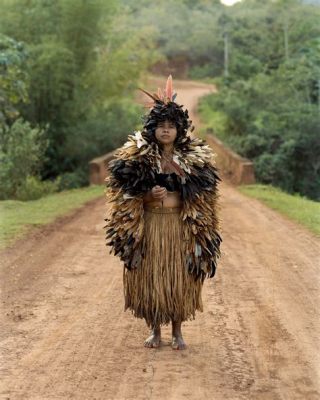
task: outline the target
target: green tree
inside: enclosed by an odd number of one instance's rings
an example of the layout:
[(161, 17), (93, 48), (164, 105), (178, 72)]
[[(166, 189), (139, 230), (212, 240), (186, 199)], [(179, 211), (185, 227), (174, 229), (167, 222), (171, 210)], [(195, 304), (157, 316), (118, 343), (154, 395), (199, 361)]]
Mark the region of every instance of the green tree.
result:
[[(28, 104), (19, 104), (18, 110), (25, 120), (30, 121), (33, 126), (49, 126), (47, 134), (49, 145), (46, 151), (46, 161), (43, 165), (41, 174), (44, 179), (81, 169), (81, 177), (91, 156), (97, 156), (114, 148), (115, 141), (104, 140), (105, 147), (100, 148), (101, 140), (104, 136), (114, 137), (113, 131), (122, 131), (122, 141), (127, 134), (128, 122), (132, 120), (132, 106), (127, 114), (128, 102), (124, 101), (131, 98), (142, 74), (157, 57), (153, 44), (152, 30), (137, 28), (136, 35), (131, 35), (126, 24), (128, 13), (117, 1), (92, 0), (88, 2), (75, 0), (48, 0), (44, 1), (32, 0), (4, 0), (3, 11), (0, 16), (0, 23), (4, 32), (19, 41), (23, 41), (28, 54), (24, 70), (30, 77), (30, 85), (28, 95), (30, 100)], [(71, 137), (76, 137), (85, 145), (81, 146), (83, 153), (81, 157), (68, 150)], [(111, 107), (117, 110), (122, 107), (122, 119), (115, 121), (112, 117), (113, 125), (106, 119)], [(95, 132), (92, 136), (85, 129), (89, 127)], [(98, 140), (93, 146), (87, 142), (90, 140)]]
[(20, 117), (9, 127), (2, 127), (0, 137), (0, 160), (1, 164), (0, 175), (0, 199), (15, 198), (20, 187), (23, 186), (29, 176), (37, 176), (45, 159), (45, 153), (48, 143), (45, 129), (33, 128), (30, 123), (25, 121)]
[(25, 70), (26, 58), (27, 55), (23, 44), (15, 40), (0, 33), (0, 129), (13, 120), (18, 117), (19, 113), (18, 108), (19, 104), (28, 102), (28, 98), (29, 76)]

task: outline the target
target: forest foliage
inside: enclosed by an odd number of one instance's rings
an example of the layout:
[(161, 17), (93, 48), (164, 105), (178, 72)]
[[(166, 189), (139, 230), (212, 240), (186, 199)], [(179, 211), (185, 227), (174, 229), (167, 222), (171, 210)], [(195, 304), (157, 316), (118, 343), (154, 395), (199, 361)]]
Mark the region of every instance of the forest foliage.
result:
[[(258, 181), (275, 185), (291, 193), (297, 193), (315, 200), (320, 200), (320, 146), (319, 133), (320, 109), (320, 7), (309, 2), (294, 0), (243, 0), (232, 7), (223, 6), (219, 0), (160, 0), (153, 2), (146, 0), (93, 0), (86, 2), (75, 0), (2, 0), (0, 16), (0, 122), (2, 131), (0, 157), (7, 166), (4, 173), (9, 183), (14, 163), (12, 145), (24, 134), (24, 154), (28, 154), (30, 146), (38, 149), (38, 158), (30, 168), (22, 168), (20, 183), (6, 192), (2, 187), (0, 193), (7, 193), (7, 197), (27, 195), (29, 185), (31, 193), (36, 193), (41, 180), (54, 180), (57, 190), (84, 185), (88, 179), (87, 163), (92, 158), (119, 146), (133, 128), (139, 127), (141, 111), (131, 97), (141, 78), (158, 61), (170, 66), (185, 65), (189, 78), (212, 81), (218, 86), (218, 92), (203, 99), (199, 110), (217, 135), (237, 152), (253, 161)], [(54, 190), (48, 184), (45, 190)], [(30, 144), (29, 136), (35, 141)]]
[(143, 73), (157, 58), (157, 53), (153, 48), (154, 42), (147, 29), (141, 29), (135, 36), (130, 36), (125, 28), (126, 16), (116, 0), (109, 1), (93, 0), (86, 2), (75, 0), (2, 0), (0, 8), (0, 158), (2, 165), (0, 191), (2, 199), (11, 198), (21, 199), (38, 197), (52, 191), (81, 186), (88, 183), (88, 161), (119, 146), (128, 134), (139, 122), (140, 107), (132, 101), (133, 93)]
[(258, 182), (275, 185), (290, 193), (296, 193), (320, 201), (320, 7), (312, 2), (293, 0), (243, 0), (231, 7), (226, 7), (216, 0), (168, 0), (150, 4), (146, 1), (122, 0), (132, 10), (132, 28), (151, 25), (156, 33), (158, 46), (170, 66), (181, 60), (186, 64), (189, 78), (215, 82), (219, 92), (208, 96), (201, 101), (200, 111), (207, 123), (221, 139), (237, 152), (253, 161)]

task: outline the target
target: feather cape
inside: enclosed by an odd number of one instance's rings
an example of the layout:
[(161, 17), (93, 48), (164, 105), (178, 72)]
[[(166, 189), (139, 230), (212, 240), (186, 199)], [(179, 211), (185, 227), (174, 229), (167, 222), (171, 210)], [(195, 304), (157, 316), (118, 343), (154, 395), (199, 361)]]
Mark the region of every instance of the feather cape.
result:
[[(157, 173), (162, 173), (160, 152), (157, 143), (150, 143), (143, 138), (140, 131), (136, 131), (133, 135), (128, 135), (128, 141), (115, 152), (115, 158), (109, 162), (107, 167), (106, 188), (106, 195), (108, 210), (106, 221), (106, 245), (111, 247), (110, 252), (120, 257), (127, 269), (139, 268), (143, 256), (142, 243), (144, 232), (144, 218), (143, 195), (155, 185), (155, 178)], [(219, 196), (217, 184), (220, 180), (217, 168), (212, 164), (215, 154), (209, 146), (201, 139), (196, 138), (189, 141), (185, 138), (186, 143), (183, 149), (175, 149), (173, 159), (185, 173), (178, 177), (182, 202), (180, 217), (184, 221), (183, 237), (188, 243), (185, 258), (186, 269), (197, 279), (212, 278), (215, 274), (218, 259), (221, 255), (220, 246), (222, 239), (219, 233), (220, 227), (217, 213)]]

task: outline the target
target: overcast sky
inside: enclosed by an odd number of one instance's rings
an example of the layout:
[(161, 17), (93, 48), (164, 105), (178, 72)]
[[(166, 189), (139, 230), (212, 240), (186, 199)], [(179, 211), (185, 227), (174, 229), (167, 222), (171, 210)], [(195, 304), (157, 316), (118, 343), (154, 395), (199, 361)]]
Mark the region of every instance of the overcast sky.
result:
[(222, 3), (226, 5), (230, 6), (234, 4), (239, 1), (241, 0), (220, 0), (221, 2)]

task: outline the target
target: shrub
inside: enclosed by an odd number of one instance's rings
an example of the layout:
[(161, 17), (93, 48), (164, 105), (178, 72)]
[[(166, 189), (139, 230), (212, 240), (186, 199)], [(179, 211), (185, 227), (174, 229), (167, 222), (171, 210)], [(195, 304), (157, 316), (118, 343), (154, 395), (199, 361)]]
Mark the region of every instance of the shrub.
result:
[(16, 192), (16, 199), (22, 201), (35, 200), (47, 195), (58, 191), (58, 181), (51, 181), (47, 180), (42, 182), (37, 176), (27, 176), (23, 183), (19, 186)]
[[(204, 116), (213, 127), (215, 131), (220, 130), (223, 141), (241, 155), (249, 158), (254, 162), (256, 175), (259, 182), (275, 185), (290, 193), (298, 192), (302, 195), (307, 195), (310, 199), (319, 200), (320, 196), (320, 178), (319, 155), (320, 150), (319, 131), (319, 113), (317, 103), (313, 102), (310, 94), (313, 87), (305, 82), (304, 68), (293, 73), (288, 65), (287, 69), (280, 68), (272, 74), (259, 74), (247, 81), (236, 81), (222, 87), (218, 94), (206, 96), (203, 100), (201, 108)], [(222, 113), (224, 117), (216, 118)], [(306, 90), (301, 91), (300, 86)]]
[(194, 65), (194, 66), (190, 68), (189, 75), (188, 73), (189, 78), (194, 79), (203, 79), (209, 77), (214, 77), (215, 75), (215, 65), (213, 64), (206, 64), (202, 65)]
[(77, 171), (63, 173), (63, 174), (59, 175), (57, 179), (58, 185), (58, 189), (59, 191), (71, 189), (78, 188), (88, 185), (89, 181), (89, 171), (80, 169), (75, 170)]
[[(89, 176), (88, 165), (89, 161), (94, 158), (109, 152), (122, 145), (127, 139), (128, 135), (138, 128), (141, 115), (140, 106), (133, 104), (131, 100), (123, 99), (121, 100), (113, 100), (98, 109), (89, 111), (88, 112), (85, 120), (80, 120), (71, 125), (63, 127), (58, 134), (65, 138), (63, 145), (56, 148), (57, 149), (50, 148), (51, 154), (47, 154), (50, 160), (45, 167), (47, 174), (43, 176), (44, 178), (57, 176), (61, 176), (61, 188), (72, 188), (87, 185)], [(52, 156), (53, 149), (57, 152)]]
[(32, 128), (29, 122), (24, 121), (22, 118), (18, 118), (10, 127), (7, 126), (3, 127), (0, 133), (0, 159), (2, 167), (0, 171), (0, 199), (4, 199), (15, 198), (19, 188), (26, 184), (27, 177), (37, 174), (45, 159), (44, 153), (48, 145), (48, 141), (45, 136), (46, 130), (37, 127)]

